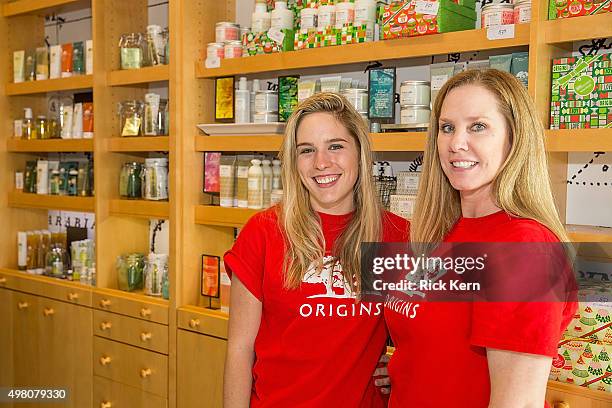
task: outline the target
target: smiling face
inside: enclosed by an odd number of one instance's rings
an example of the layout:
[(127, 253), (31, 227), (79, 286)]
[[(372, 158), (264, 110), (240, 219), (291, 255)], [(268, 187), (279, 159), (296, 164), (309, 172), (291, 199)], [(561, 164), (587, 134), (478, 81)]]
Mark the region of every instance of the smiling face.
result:
[(508, 155), (510, 148), (509, 129), (505, 118), (498, 108), (498, 102), (494, 94), (482, 86), (474, 85), (465, 85), (452, 89), (447, 95), (442, 106), (438, 123), (437, 147), (442, 168), (453, 188), (461, 192), (462, 199), (472, 197), (480, 200), (487, 199), (492, 201), (491, 184), (498, 171)]
[(345, 214), (354, 210), (354, 187), (359, 175), (359, 152), (355, 139), (343, 125), (329, 113), (317, 112), (305, 116), (301, 121), (297, 130), (296, 138), (297, 152), (297, 168), (302, 182), (308, 191), (312, 208), (317, 211), (329, 214)]

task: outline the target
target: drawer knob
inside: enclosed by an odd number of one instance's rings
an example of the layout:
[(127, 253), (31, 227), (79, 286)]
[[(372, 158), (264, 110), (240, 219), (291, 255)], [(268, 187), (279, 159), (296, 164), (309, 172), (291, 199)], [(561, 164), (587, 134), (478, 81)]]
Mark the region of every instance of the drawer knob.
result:
[(55, 312), (53, 308), (44, 308), (43, 313), (44, 316), (50, 316), (55, 314)]
[(141, 339), (144, 343), (152, 338), (152, 333), (148, 332), (142, 332), (140, 336)]
[(151, 310), (148, 308), (142, 308), (140, 312), (141, 317), (147, 317), (151, 315)]
[(6, 285), (7, 279), (5, 277), (0, 277), (0, 284), (4, 285), (5, 283)]
[(79, 298), (79, 294), (74, 292), (72, 292), (67, 295), (68, 300), (73, 301), (77, 300)]
[(29, 307), (29, 303), (26, 301), (22, 301), (24, 302), (18, 302), (18, 306), (17, 304), (19, 310), (27, 309)]
[(190, 327), (195, 329), (195, 328), (199, 327), (200, 323), (199, 319), (192, 319), (189, 321), (189, 325)]
[(150, 376), (152, 372), (150, 368), (145, 368), (147, 369), (141, 369), (140, 373), (140, 377), (144, 379)]
[(101, 299), (99, 303), (101, 307), (106, 308), (110, 306), (111, 305), (111, 301), (108, 299)]
[(109, 322), (105, 321), (100, 324), (100, 329), (103, 331), (110, 329), (112, 326), (113, 325)]
[(556, 402), (553, 404), (553, 408), (570, 408), (570, 404), (566, 402), (560, 401), (562, 402)]
[(112, 408), (112, 403), (107, 401), (105, 401), (100, 404), (100, 408)]
[(100, 357), (99, 361), (102, 366), (105, 366), (111, 363), (111, 357), (107, 356), (104, 356)]

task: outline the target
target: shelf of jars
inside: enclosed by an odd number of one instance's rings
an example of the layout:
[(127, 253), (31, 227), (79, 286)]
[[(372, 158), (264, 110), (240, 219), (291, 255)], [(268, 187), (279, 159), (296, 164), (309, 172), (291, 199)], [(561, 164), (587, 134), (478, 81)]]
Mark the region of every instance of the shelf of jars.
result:
[[(278, 151), (281, 145), (283, 136), (278, 134), (272, 134), (268, 135), (252, 135), (208, 136), (196, 135), (196, 151), (259, 151), (263, 152), (268, 151)], [(427, 134), (426, 132), (394, 132), (392, 133), (374, 133), (370, 134), (370, 138), (373, 150), (377, 152), (392, 151), (423, 151)]]
[(570, 238), (574, 242), (612, 242), (612, 228), (606, 227), (585, 226), (581, 225), (566, 225), (566, 229)]
[(600, 128), (596, 129), (546, 130), (546, 150), (552, 152), (582, 152), (605, 151), (612, 151), (612, 128)]
[(152, 219), (169, 219), (169, 202), (165, 201), (134, 200), (124, 199), (114, 199), (110, 201), (109, 209), (110, 215), (121, 216), (128, 216)]
[(373, 61), (395, 60), (478, 50), (500, 49), (528, 45), (530, 34), (530, 24), (517, 24), (515, 28), (514, 38), (495, 40), (487, 40), (487, 33), (485, 29), (470, 30), (372, 42), (285, 52), (241, 58), (223, 59), (219, 68), (205, 68), (203, 62), (199, 61), (196, 65), (196, 77), (201, 78), (211, 78), (235, 75), (244, 75), (268, 72), (273, 72), (305, 69), (310, 68), (361, 63), (366, 63)]
[(17, 0), (19, 1), (10, 2), (3, 5), (2, 10), (4, 17), (8, 17), (26, 14), (30, 14), (34, 13), (39, 14), (44, 11), (47, 12), (51, 9), (57, 8), (68, 5), (72, 5), (83, 1), (81, 0)]
[(257, 210), (244, 208), (234, 208), (206, 205), (199, 205), (195, 207), (195, 224), (222, 226), (229, 227), (234, 227), (238, 228), (243, 226), (249, 218), (261, 210)]
[(115, 137), (107, 139), (107, 147), (109, 151), (116, 152), (165, 152), (169, 151), (169, 136), (143, 136), (141, 137)]
[(565, 18), (545, 21), (543, 22), (545, 33), (545, 42), (549, 44), (562, 43), (600, 38), (612, 37), (612, 13), (604, 13), (590, 16), (582, 16), (578, 18)]
[(93, 88), (93, 75), (77, 75), (71, 77), (33, 81), (29, 81), (17, 83), (7, 83), (5, 89), (7, 96), (26, 95), (60, 91), (75, 90)]
[(47, 195), (19, 192), (21, 191), (13, 191), (8, 193), (8, 206), (16, 208), (42, 209), (67, 210), (87, 212), (94, 212), (95, 208), (94, 197), (67, 196), (55, 195)]
[(7, 150), (10, 152), (21, 152), (25, 153), (34, 152), (93, 152), (93, 139), (42, 139), (30, 140), (10, 138), (7, 141)]
[(153, 82), (164, 81), (169, 81), (169, 65), (157, 65), (155, 66), (145, 67), (137, 69), (128, 69), (111, 71), (108, 75), (108, 85), (113, 86), (121, 86)]

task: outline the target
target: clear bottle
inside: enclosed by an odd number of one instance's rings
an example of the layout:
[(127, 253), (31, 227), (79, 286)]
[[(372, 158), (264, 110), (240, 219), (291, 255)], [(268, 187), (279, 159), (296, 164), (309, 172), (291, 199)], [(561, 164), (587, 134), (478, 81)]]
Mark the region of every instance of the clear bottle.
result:
[(270, 29), (271, 25), (271, 14), (267, 10), (267, 5), (265, 0), (257, 0), (255, 5), (255, 9), (252, 15), (251, 22), (251, 31), (254, 33), (264, 32)]
[(250, 93), (247, 87), (247, 77), (240, 77), (238, 89), (235, 93), (235, 123), (250, 123)]
[(249, 175), (248, 182), (248, 207), (252, 209), (263, 209), (263, 170), (261, 166), (261, 160), (257, 159), (252, 159), (248, 174)]
[(256, 112), (255, 105), (255, 100), (256, 94), (260, 89), (260, 83), (258, 79), (254, 79), (253, 82), (252, 89), (250, 93), (250, 116), (252, 122)]
[(270, 206), (271, 198), (273, 171), (270, 165), (272, 163), (267, 159), (262, 160), (263, 168), (262, 166), (263, 180), (263, 208), (267, 208)]
[(273, 172), (272, 185), (272, 190), (282, 190), (281, 173), (281, 166), (280, 168), (281, 161), (278, 159), (274, 159), (272, 163), (273, 163), (272, 172)]
[(37, 117), (36, 124), (36, 128), (37, 138), (40, 139), (49, 139), (50, 135), (48, 129), (48, 125), (46, 117), (44, 115), (40, 115)]
[(22, 126), (23, 138), (27, 140), (37, 139), (36, 131), (36, 127), (33, 118), (32, 108), (24, 108), (24, 118)]
[(280, 30), (284, 29), (288, 29), (292, 30), (294, 26), (293, 17), (294, 19), (293, 12), (287, 8), (287, 1), (275, 1), (275, 9), (271, 13), (271, 28), (275, 28)]

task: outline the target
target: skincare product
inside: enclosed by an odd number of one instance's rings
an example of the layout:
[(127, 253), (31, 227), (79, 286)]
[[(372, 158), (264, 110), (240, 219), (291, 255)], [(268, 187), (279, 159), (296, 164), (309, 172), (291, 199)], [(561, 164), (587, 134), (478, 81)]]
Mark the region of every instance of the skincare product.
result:
[(250, 93), (247, 87), (247, 78), (242, 76), (239, 80), (238, 90), (236, 90), (235, 95), (235, 123), (250, 123)]
[(13, 51), (13, 83), (19, 83), (24, 82), (25, 78), (25, 73), (24, 75), (25, 67), (25, 50)]
[(248, 172), (248, 207), (251, 209), (263, 209), (263, 170), (261, 166), (261, 160), (257, 159), (253, 159), (251, 162), (251, 166)]
[(49, 79), (49, 56), (47, 47), (38, 47), (36, 50), (36, 80), (45, 80)]
[(49, 75), (50, 79), (56, 79), (61, 77), (61, 69), (62, 53), (62, 49), (61, 45), (55, 45), (50, 47), (49, 52), (49, 64), (50, 68), (49, 71)]
[(62, 44), (61, 65), (61, 77), (63, 78), (72, 76), (73, 52), (73, 43)]

